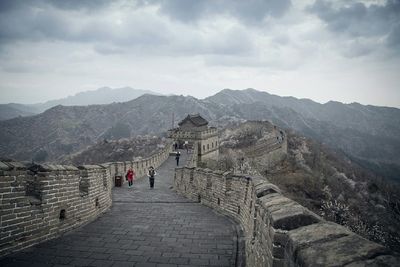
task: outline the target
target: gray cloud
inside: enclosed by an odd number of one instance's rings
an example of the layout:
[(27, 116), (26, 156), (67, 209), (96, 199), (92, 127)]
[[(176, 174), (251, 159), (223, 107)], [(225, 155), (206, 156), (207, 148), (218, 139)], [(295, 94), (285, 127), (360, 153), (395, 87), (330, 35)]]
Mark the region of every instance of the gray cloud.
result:
[(268, 16), (279, 17), (283, 15), (291, 6), (291, 0), (248, 0), (244, 1), (238, 0), (205, 0), (201, 1), (195, 0), (187, 0), (183, 1), (179, 0), (150, 0), (148, 1), (142, 1), (141, 4), (151, 4), (160, 6), (160, 11), (164, 14), (175, 20), (179, 20), (183, 22), (196, 22), (202, 19), (208, 19), (213, 16), (225, 15), (229, 15), (245, 23), (254, 25), (259, 24)]
[(172, 0), (170, 1), (153, 1), (153, 4), (159, 4), (162, 12), (175, 19), (183, 21), (193, 21), (197, 20), (208, 13), (210, 11), (209, 6), (206, 1), (187, 0), (187, 1)]
[(69, 0), (65, 1), (55, 0), (44, 0), (42, 1), (47, 2), (52, 5), (56, 7), (61, 9), (72, 10), (84, 10), (91, 11), (101, 9), (108, 6), (112, 3), (112, 1), (106, 0)]
[[(43, 5), (39, 8), (21, 4), (20, 6), (15, 5), (0, 17), (0, 45), (26, 40), (31, 41), (50, 41), (55, 40), (77, 42), (101, 42), (112, 43), (116, 45), (137, 45), (144, 44), (148, 45), (164, 43), (167, 40), (166, 29), (163, 24), (158, 21), (153, 21), (150, 25), (146, 20), (146, 18), (128, 17), (122, 26), (113, 24), (109, 21), (100, 17), (94, 18), (90, 16), (86, 17), (83, 13), (72, 14), (68, 11), (59, 10), (47, 5)], [(87, 8), (91, 7), (88, 4)]]
[(0, 16), (0, 42), (2, 44), (25, 39), (36, 40), (51, 38), (49, 39), (59, 39), (64, 37), (70, 35), (68, 23), (62, 17), (58, 16), (53, 12), (49, 12), (48, 10), (36, 9), (29, 5), (21, 5), (17, 8), (13, 8)]
[(391, 47), (396, 48), (394, 49), (399, 49), (400, 47), (400, 22), (398, 23), (392, 27), (392, 28), (387, 39), (387, 44)]
[[(343, 1), (344, 4), (338, 6), (334, 1), (318, 0), (306, 9), (307, 11), (317, 15), (320, 19), (326, 23), (328, 29), (335, 33), (347, 36), (350, 38), (376, 38), (377, 44), (378, 46), (379, 38), (386, 38), (386, 43), (389, 47), (396, 46), (400, 43), (399, 31), (400, 23), (400, 0), (387, 0), (384, 5), (379, 5), (375, 4), (367, 5), (361, 2), (353, 1)], [(366, 53), (359, 53), (363, 55)], [(367, 50), (372, 51), (372, 49)]]
[[(149, 52), (156, 55), (165, 54), (181, 55), (218, 54), (247, 54), (254, 49), (251, 38), (244, 27), (232, 26), (224, 30), (212, 30), (206, 33), (195, 27), (187, 26), (180, 26), (178, 30), (171, 24), (153, 14), (144, 13), (137, 9), (125, 9), (120, 24), (115, 17), (106, 18), (98, 14), (91, 14), (87, 16), (81, 12), (71, 12), (68, 6), (67, 10), (55, 8), (44, 1), (39, 1), (40, 8), (22, 4), (14, 6), (0, 17), (0, 46), (23, 41), (38, 42), (59, 41), (92, 44), (95, 52), (104, 55), (111, 55), (132, 52)], [(142, 9), (146, 6), (142, 4)]]
[(8, 12), (25, 7), (41, 7), (52, 6), (59, 9), (70, 10), (82, 10), (91, 11), (101, 9), (110, 5), (113, 2), (106, 0), (70, 0), (66, 1), (54, 0), (32, 0), (28, 1), (24, 0), (2, 0), (0, 3), (0, 13)]

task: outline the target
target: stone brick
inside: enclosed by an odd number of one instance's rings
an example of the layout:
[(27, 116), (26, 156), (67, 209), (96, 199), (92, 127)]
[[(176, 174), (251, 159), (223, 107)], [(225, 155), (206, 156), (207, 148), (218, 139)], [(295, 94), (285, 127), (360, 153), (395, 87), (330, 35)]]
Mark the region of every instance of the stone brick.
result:
[(17, 218), (17, 215), (15, 214), (8, 214), (10, 215), (5, 215), (1, 216), (1, 220), (2, 222), (15, 219)]
[(276, 186), (270, 183), (263, 183), (255, 187), (256, 192), (256, 196), (259, 198), (269, 194), (276, 193), (280, 193), (280, 189)]
[(319, 223), (318, 223), (298, 228), (288, 232), (287, 234), (290, 244), (288, 248), (293, 252), (300, 248), (316, 242), (319, 242), (325, 240), (331, 240), (339, 238), (345, 236), (351, 235), (352, 233), (344, 227), (334, 223), (324, 221)]
[(5, 164), (14, 169), (19, 170), (26, 170), (26, 166), (20, 162), (17, 162), (11, 161), (9, 162), (2, 162)]
[(347, 265), (345, 266), (348, 267), (362, 267), (366, 266), (371, 267), (387, 267), (400, 266), (400, 261), (399, 257), (396, 257), (392, 255), (383, 255), (377, 257), (373, 259), (366, 260), (354, 262)]
[(0, 161), (0, 170), (9, 170), (12, 168), (10, 166), (5, 163), (4, 163)]
[(277, 229), (290, 230), (303, 226), (319, 222), (320, 218), (303, 207), (296, 203), (289, 203), (282, 206), (281, 208), (271, 212), (271, 223), (273, 227)]
[(352, 233), (352, 235), (342, 237), (337, 239), (321, 242), (313, 243), (306, 247), (298, 250), (296, 263), (303, 266), (343, 266), (352, 262), (367, 259), (375, 255), (380, 255), (390, 252), (382, 246), (367, 240), (356, 235)]

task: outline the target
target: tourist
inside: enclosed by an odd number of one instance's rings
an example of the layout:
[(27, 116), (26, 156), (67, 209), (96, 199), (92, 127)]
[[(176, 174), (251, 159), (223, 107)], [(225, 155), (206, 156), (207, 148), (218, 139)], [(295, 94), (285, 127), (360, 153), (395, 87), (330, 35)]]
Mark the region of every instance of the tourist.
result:
[(187, 153), (188, 153), (188, 151), (189, 147), (187, 142), (185, 142), (184, 147), (185, 148)]
[(133, 169), (132, 168), (131, 166), (127, 172), (126, 177), (128, 181), (128, 186), (130, 189), (133, 185), (133, 181), (135, 178), (135, 173)]
[(177, 166), (179, 166), (180, 153), (179, 150), (176, 154), (175, 160), (176, 159)]
[(148, 175), (149, 179), (150, 187), (152, 190), (154, 187), (155, 175), (157, 174), (153, 166), (150, 166), (148, 171)]

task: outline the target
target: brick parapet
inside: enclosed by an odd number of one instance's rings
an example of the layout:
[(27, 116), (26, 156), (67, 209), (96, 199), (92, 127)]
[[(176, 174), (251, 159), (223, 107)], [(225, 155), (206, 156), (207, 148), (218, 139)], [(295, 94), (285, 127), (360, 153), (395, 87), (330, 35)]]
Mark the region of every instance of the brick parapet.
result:
[(135, 169), (138, 177), (145, 175), (147, 168), (151, 165), (158, 167), (168, 158), (171, 145), (167, 145), (164, 149), (147, 158), (135, 161), (106, 163), (98, 165), (89, 165), (77, 166), (46, 164), (38, 165), (24, 164), (20, 162), (0, 162), (0, 257), (5, 255), (58, 236), (68, 231), (91, 221), (110, 208), (112, 204), (112, 195), (111, 190), (115, 185), (115, 176), (120, 174), (123, 178), (130, 165)]
[(176, 169), (174, 183), (175, 190), (189, 199), (195, 200), (233, 218), (240, 223), (243, 230), (246, 255), (247, 266), (343, 266), (347, 264), (354, 264), (354, 266), (363, 266), (369, 264), (380, 264), (383, 260), (399, 264), (400, 258), (382, 246), (367, 240), (349, 231), (342, 226), (328, 222), (291, 199), (284, 197), (278, 188), (261, 177), (252, 177), (216, 172), (206, 169), (185, 167)]

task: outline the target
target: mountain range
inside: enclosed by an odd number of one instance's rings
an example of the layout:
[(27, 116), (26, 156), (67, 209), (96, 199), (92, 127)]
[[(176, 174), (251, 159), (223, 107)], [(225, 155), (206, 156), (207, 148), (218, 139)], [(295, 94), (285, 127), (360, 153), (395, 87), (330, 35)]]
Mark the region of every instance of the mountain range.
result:
[[(387, 107), (367, 106), (356, 103), (348, 104), (333, 102), (322, 104), (306, 99), (297, 99), (293, 97), (281, 97), (252, 89), (240, 90), (225, 89), (205, 99), (199, 99), (189, 96), (163, 96), (146, 94), (127, 102), (85, 106), (55, 106), (38, 115), (27, 117), (20, 117), (0, 122), (0, 156), (22, 160), (31, 160), (45, 151), (47, 161), (60, 161), (65, 155), (79, 151), (101, 139), (110, 138), (110, 130), (122, 129), (131, 136), (147, 134), (160, 134), (174, 126), (189, 113), (199, 113), (216, 126), (223, 126), (230, 122), (245, 120), (268, 120), (281, 127), (294, 129), (298, 133), (312, 138), (346, 154), (348, 158), (384, 177), (400, 181), (400, 109)], [(171, 124), (174, 113), (175, 125)]]
[(69, 106), (81, 106), (97, 104), (109, 104), (115, 102), (125, 102), (136, 98), (144, 94), (152, 94), (156, 95), (158, 93), (148, 90), (134, 89), (129, 87), (117, 88), (113, 89), (108, 87), (103, 87), (96, 90), (81, 92), (74, 95), (59, 99), (47, 101), (48, 102), (33, 104), (17, 104), (13, 103), (5, 104), (0, 104), (0, 120), (4, 120), (22, 116), (29, 116), (40, 113), (50, 108), (58, 105)]

